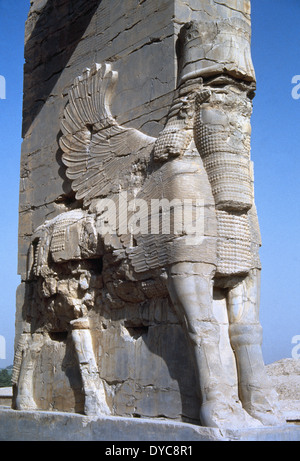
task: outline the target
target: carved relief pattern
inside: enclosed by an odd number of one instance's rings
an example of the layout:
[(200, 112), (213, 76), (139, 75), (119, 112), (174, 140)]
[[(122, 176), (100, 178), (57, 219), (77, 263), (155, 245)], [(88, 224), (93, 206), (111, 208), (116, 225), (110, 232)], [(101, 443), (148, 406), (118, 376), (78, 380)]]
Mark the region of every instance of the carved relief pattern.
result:
[[(86, 415), (107, 415), (113, 411), (113, 394), (119, 385), (112, 384), (110, 391), (99, 368), (107, 353), (97, 341), (105, 336), (105, 321), (119, 315), (117, 310), (161, 309), (161, 317), (167, 302), (174, 308), (177, 324), (181, 325), (190, 348), (187, 355), (195, 365), (197, 390), (203, 400), (198, 412), (201, 424), (216, 427), (256, 427), (262, 424), (277, 424), (278, 420), (272, 392), (265, 377), (261, 352), (261, 329), (258, 318), (260, 234), (255, 210), (250, 155), (250, 122), (254, 76), (249, 49), (249, 25), (243, 21), (232, 19), (214, 23), (211, 31), (206, 24), (188, 23), (180, 34), (183, 50), (179, 82), (164, 128), (156, 139), (145, 135), (141, 131), (119, 125), (111, 113), (110, 104), (118, 74), (109, 63), (95, 64), (74, 80), (62, 118), (60, 145), (67, 176), (78, 201), (78, 207), (42, 224), (34, 233), (28, 261), (28, 279), (33, 291), (30, 308), (40, 315), (35, 317), (30, 311), (27, 317), (32, 333), (25, 332), (16, 351), (13, 379), (17, 390), (16, 407), (21, 409), (35, 408), (33, 377), (36, 359), (53, 335), (66, 334), (63, 340), (72, 342), (82, 383), (83, 410)], [(120, 192), (125, 192), (134, 205), (141, 199), (146, 206), (139, 219), (151, 218), (151, 200), (189, 199), (193, 202), (194, 211), (204, 212), (202, 234), (191, 244), (185, 228), (176, 233), (175, 225), (163, 234), (160, 222), (159, 233), (124, 231), (125, 223), (134, 216), (135, 206), (126, 214), (117, 206), (114, 232), (104, 233), (102, 223), (110, 216), (104, 212), (102, 199), (109, 199), (111, 204), (117, 204)], [(221, 291), (228, 320), (225, 359), (220, 345), (223, 328), (215, 313), (215, 299)], [(118, 328), (121, 337), (135, 325), (142, 326), (134, 317), (132, 324), (125, 318)], [(202, 66), (208, 56), (222, 66)], [(241, 46), (241, 58), (231, 39), (233, 34)], [(174, 205), (171, 216), (177, 213)], [(224, 362), (232, 364), (226, 369)]]

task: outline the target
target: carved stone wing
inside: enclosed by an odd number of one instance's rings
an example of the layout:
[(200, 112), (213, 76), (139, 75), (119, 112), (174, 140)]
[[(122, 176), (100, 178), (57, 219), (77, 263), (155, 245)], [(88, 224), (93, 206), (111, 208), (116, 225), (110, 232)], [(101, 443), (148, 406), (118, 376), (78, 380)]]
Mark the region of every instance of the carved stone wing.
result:
[(113, 89), (118, 77), (118, 73), (112, 70), (109, 64), (96, 64), (90, 69), (85, 69), (80, 77), (76, 78), (69, 93), (69, 101), (64, 111), (61, 128), (63, 134), (60, 140), (60, 146), (63, 152), (62, 159), (67, 168), (66, 175), (72, 182), (72, 188), (76, 193), (76, 199), (83, 199), (85, 206), (89, 205), (92, 199), (98, 197), (103, 197), (110, 193), (114, 187), (122, 185), (123, 178), (130, 173), (132, 166), (139, 156), (142, 150), (146, 149), (150, 153), (156, 139), (145, 135), (138, 130), (120, 126), (112, 116), (109, 107)]

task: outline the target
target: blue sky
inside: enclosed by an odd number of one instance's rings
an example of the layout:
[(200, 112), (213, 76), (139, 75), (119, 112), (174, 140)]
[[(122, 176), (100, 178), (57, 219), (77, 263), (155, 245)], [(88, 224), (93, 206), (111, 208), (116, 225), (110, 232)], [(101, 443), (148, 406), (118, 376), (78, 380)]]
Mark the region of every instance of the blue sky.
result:
[[(266, 364), (292, 355), (292, 338), (300, 333), (299, 271), (300, 257), (299, 239), (300, 209), (299, 201), (300, 147), (300, 100), (292, 99), (292, 77), (300, 74), (300, 0), (252, 0), (252, 53), (257, 79), (257, 95), (254, 101), (254, 110), (252, 120), (252, 159), (255, 165), (255, 193), (263, 242), (261, 253), (262, 267), (261, 313), (260, 317), (264, 332), (263, 351)], [(24, 26), (29, 7), (29, 0), (0, 0), (0, 74), (6, 79), (6, 99), (0, 99), (0, 121), (1, 187), (2, 207), (0, 218), (0, 252), (1, 256), (0, 273), (0, 335), (6, 339), (6, 359), (2, 359), (0, 350), (0, 368), (10, 365), (13, 360), (15, 305), (15, 292), (20, 280), (17, 274), (17, 246), (19, 167), (20, 163), (24, 40)]]

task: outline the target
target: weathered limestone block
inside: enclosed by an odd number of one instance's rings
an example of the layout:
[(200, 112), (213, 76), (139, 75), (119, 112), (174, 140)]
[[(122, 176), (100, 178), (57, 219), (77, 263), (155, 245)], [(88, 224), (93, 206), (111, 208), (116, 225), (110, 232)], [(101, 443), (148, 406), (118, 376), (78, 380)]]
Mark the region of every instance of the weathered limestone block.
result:
[(258, 316), (260, 277), (259, 247), (261, 243), (254, 200), (252, 163), (250, 157), (250, 121), (255, 82), (250, 50), (250, 2), (246, 1), (116, 0), (32, 1), (26, 28), (23, 133), (20, 192), (19, 271), (23, 279), (18, 295), (16, 348), (13, 379), (15, 408), (67, 411), (95, 415), (162, 417), (216, 427), (258, 427), (283, 423), (276, 407), (276, 398), (267, 380), (261, 353), (262, 334)]
[[(23, 118), (23, 142), (21, 163), (19, 272), (24, 276), (28, 246), (31, 233), (47, 219), (68, 210), (72, 202), (70, 185), (66, 180), (58, 144), (58, 137), (60, 130), (60, 120), (67, 98), (68, 91), (75, 77), (79, 75), (84, 67), (89, 67), (94, 62), (113, 61), (115, 71), (121, 67), (124, 78), (118, 83), (112, 111), (122, 123), (131, 122), (131, 126), (147, 125), (146, 133), (150, 134), (159, 132), (171, 101), (176, 78), (174, 63), (174, 45), (175, 35), (172, 19), (174, 5), (172, 0), (147, 2), (137, 1), (116, 2), (93, 0), (88, 2), (77, 0), (71, 7), (68, 1), (57, 0), (53, 2), (32, 2), (25, 33), (24, 101)], [(32, 230), (23, 228), (23, 223), (31, 211)]]
[[(255, 428), (235, 430), (220, 430), (215, 428), (201, 427), (187, 423), (161, 420), (112, 417), (89, 417), (81, 415), (58, 412), (32, 411), (21, 411), (17, 412), (6, 408), (0, 409), (0, 441), (7, 441), (88, 441), (93, 442), (97, 441), (112, 442), (112, 447), (107, 447), (107, 453), (118, 456), (131, 454), (135, 456), (138, 448), (129, 448), (116, 446), (116, 442), (146, 441), (153, 445), (162, 441), (166, 442), (170, 455), (172, 449), (168, 442), (174, 442), (174, 452), (178, 445), (183, 457), (195, 451), (193, 445), (180, 446), (179, 442), (195, 442), (216, 441), (220, 442), (237, 441), (300, 441), (300, 435), (299, 426), (291, 425), (276, 427)], [(158, 451), (158, 447), (154, 446), (151, 452), (153, 456)]]

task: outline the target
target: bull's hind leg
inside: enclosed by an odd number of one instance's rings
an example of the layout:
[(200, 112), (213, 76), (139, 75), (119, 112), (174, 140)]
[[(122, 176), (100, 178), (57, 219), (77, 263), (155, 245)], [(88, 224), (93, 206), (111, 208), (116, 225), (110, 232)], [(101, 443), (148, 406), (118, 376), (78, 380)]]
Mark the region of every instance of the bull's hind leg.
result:
[(219, 346), (220, 336), (220, 327), (213, 314), (213, 287), (212, 280), (214, 273), (214, 266), (200, 263), (176, 263), (169, 270), (168, 284), (169, 292), (176, 311), (184, 326), (192, 351), (195, 363), (198, 386), (202, 403), (200, 410), (200, 418), (202, 425), (214, 427), (242, 427), (259, 426), (260, 422), (252, 418), (244, 411), (222, 364)]
[(275, 391), (273, 390), (265, 369), (261, 346), (262, 342), (262, 328), (259, 321), (260, 275), (260, 270), (252, 270), (246, 278), (238, 285), (230, 290), (228, 294), (228, 301), (229, 331), (231, 344), (235, 354), (237, 364), (239, 385), (239, 393), (242, 404), (249, 414), (258, 419), (265, 425), (276, 425), (285, 423), (277, 408), (276, 402), (277, 398)]
[(79, 366), (82, 382), (85, 400), (84, 409), (84, 413), (89, 416), (105, 415), (109, 415), (110, 411), (106, 401), (106, 398), (103, 383), (100, 377), (93, 349), (91, 333), (89, 327), (89, 322), (87, 318), (81, 318), (71, 321), (72, 331), (72, 337)]

